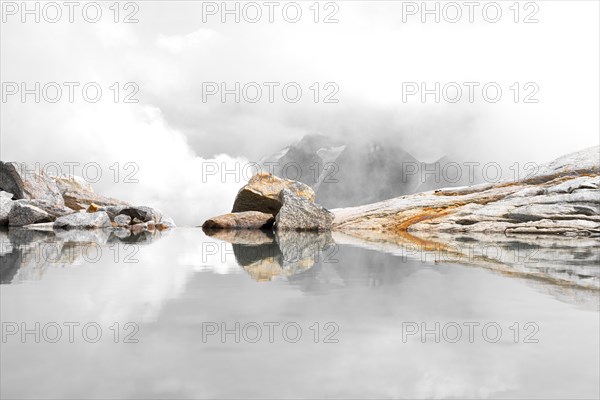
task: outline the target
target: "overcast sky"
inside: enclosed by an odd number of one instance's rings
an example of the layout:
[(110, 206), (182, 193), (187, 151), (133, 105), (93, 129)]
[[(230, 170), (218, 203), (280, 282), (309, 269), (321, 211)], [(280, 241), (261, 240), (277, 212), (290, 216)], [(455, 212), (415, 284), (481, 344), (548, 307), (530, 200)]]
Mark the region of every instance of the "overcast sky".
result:
[[(536, 1), (537, 9), (521, 3), (517, 24), (511, 2), (499, 2), (503, 14), (496, 24), (484, 20), (481, 7), (474, 10), (474, 24), (464, 14), (458, 23), (421, 21), (421, 14), (407, 15), (407, 2), (346, 1), (320, 5), (319, 23), (314, 23), (313, 2), (299, 2), (303, 13), (299, 23), (286, 22), (282, 15), (283, 1), (273, 14), (275, 23), (268, 23), (267, 7), (259, 2), (263, 15), (258, 23), (234, 22), (232, 16), (223, 24), (219, 15), (206, 15), (201, 2), (138, 1), (137, 23), (113, 23), (112, 2), (103, 3), (103, 16), (97, 24), (84, 21), (80, 8), (75, 10), (73, 23), (68, 23), (67, 8), (58, 23), (22, 21), (20, 12), (4, 12), (1, 33), (1, 79), (3, 83), (1, 130), (1, 160), (52, 162), (95, 161), (103, 167), (103, 177), (96, 190), (136, 202), (154, 205), (173, 215), (178, 223), (201, 224), (205, 217), (228, 210), (241, 183), (234, 180), (201, 182), (201, 169), (205, 160), (231, 163), (256, 160), (294, 142), (310, 131), (343, 137), (347, 140), (393, 138), (418, 158), (429, 161), (446, 154), (464, 160), (510, 162), (543, 162), (572, 151), (599, 144), (599, 3), (594, 1)], [(431, 89), (436, 82), (478, 82), (473, 103), (469, 102), (465, 86), (462, 101), (435, 103), (430, 95), (423, 104), (418, 94), (403, 101), (403, 82), (426, 82)], [(22, 103), (19, 93), (6, 97), (6, 82), (26, 83), (31, 89), (35, 82), (79, 82), (73, 103), (68, 102), (66, 86), (60, 101), (35, 103), (31, 95)], [(224, 104), (217, 95), (202, 99), (206, 82), (226, 82), (231, 89), (237, 83), (259, 82), (263, 88), (263, 97), (256, 103), (234, 101), (231, 95)], [(112, 185), (105, 179), (114, 163), (136, 162), (138, 183)], [(130, 92), (122, 85), (133, 81), (139, 88), (137, 104), (114, 103), (110, 86), (119, 81), (121, 97)], [(104, 90), (100, 102), (88, 103), (81, 97), (81, 85), (95, 81)], [(281, 86), (294, 81), (303, 89), (301, 100), (293, 104), (282, 99)], [(504, 90), (498, 103), (484, 101), (480, 87), (494, 81)], [(273, 103), (268, 102), (268, 88), (262, 82), (278, 82)], [(337, 86), (336, 103), (323, 103), (323, 98)], [(312, 85), (319, 81), (321, 101), (314, 103)], [(538, 103), (523, 103), (536, 86)], [(514, 103), (512, 85), (519, 81), (519, 103)], [(121, 3), (120, 20), (134, 10)], [(337, 23), (321, 22), (333, 11)], [(539, 23), (522, 22), (530, 13)]]

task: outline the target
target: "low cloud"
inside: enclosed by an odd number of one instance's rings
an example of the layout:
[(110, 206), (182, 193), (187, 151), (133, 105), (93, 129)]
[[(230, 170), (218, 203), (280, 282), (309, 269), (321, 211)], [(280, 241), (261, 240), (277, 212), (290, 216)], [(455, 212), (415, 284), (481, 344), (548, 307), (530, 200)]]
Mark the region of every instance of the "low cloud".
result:
[(157, 42), (157, 46), (160, 48), (165, 49), (173, 53), (180, 53), (194, 49), (198, 49), (216, 39), (219, 37), (218, 33), (214, 30), (202, 28), (186, 35), (159, 35)]
[[(3, 159), (40, 163), (39, 167), (51, 172), (73, 173), (83, 175), (85, 179), (91, 182), (98, 193), (121, 199), (136, 204), (153, 206), (173, 217), (178, 225), (199, 225), (208, 217), (229, 211), (236, 193), (242, 183), (243, 175), (221, 179), (220, 170), (233, 170), (247, 164), (247, 159), (218, 155), (212, 158), (197, 157), (190, 148), (184, 135), (167, 124), (160, 110), (156, 107), (134, 104), (125, 105), (105, 101), (91, 105), (78, 105), (75, 112), (66, 104), (53, 109), (29, 107), (30, 112), (37, 117), (28, 123), (26, 131), (37, 139), (27, 147), (14, 142), (13, 134), (4, 141)], [(8, 131), (17, 131), (21, 128), (8, 121), (7, 126)], [(52, 126), (52, 131), (45, 134), (47, 126)], [(48, 149), (41, 156), (40, 149)], [(102, 177), (96, 176), (99, 169)], [(75, 163), (69, 170), (69, 163)], [(219, 167), (215, 174), (214, 166)]]

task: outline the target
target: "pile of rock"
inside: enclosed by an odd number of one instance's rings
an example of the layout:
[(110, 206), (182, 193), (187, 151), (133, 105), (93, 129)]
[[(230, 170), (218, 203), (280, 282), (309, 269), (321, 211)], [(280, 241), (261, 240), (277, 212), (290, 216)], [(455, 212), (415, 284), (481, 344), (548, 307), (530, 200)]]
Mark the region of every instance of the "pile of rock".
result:
[(231, 213), (211, 218), (201, 226), (205, 229), (270, 229), (308, 231), (327, 231), (331, 229), (333, 218), (333, 214), (314, 202), (315, 193), (309, 186), (296, 181), (282, 179), (267, 173), (261, 173), (252, 177), (249, 181), (237, 194)]
[(94, 192), (91, 186), (82, 178), (75, 176), (50, 177), (41, 170), (24, 163), (8, 162), (0, 162), (0, 225), (39, 227), (50, 227), (57, 229), (125, 228), (135, 232), (169, 229), (175, 225), (172, 219), (162, 215), (157, 209), (141, 206), (132, 206), (126, 202), (102, 196)]

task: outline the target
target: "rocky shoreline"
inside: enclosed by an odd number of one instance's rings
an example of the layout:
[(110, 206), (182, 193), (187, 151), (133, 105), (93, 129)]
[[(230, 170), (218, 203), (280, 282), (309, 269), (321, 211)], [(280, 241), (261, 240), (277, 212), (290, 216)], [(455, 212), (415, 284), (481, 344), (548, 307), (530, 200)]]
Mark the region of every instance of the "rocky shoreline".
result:
[(436, 190), (400, 197), (362, 206), (334, 209), (329, 211), (314, 202), (315, 194), (310, 187), (300, 182), (285, 180), (269, 174), (257, 174), (238, 192), (231, 213), (209, 219), (202, 226), (207, 229), (286, 229), (304, 231), (370, 231), (394, 235), (422, 232), (533, 234), (544, 235), (587, 236), (596, 237), (600, 235), (600, 147), (595, 147), (567, 155), (541, 166), (536, 173), (520, 181), (510, 181)]
[(41, 170), (37, 170), (32, 166), (25, 163), (9, 162), (0, 162), (0, 225), (5, 226), (44, 230), (69, 230), (106, 229), (116, 231), (117, 235), (124, 237), (132, 233), (160, 231), (175, 227), (174, 221), (154, 208), (143, 206), (134, 206), (123, 201), (96, 194), (89, 183), (77, 176), (48, 176)]
[(564, 156), (541, 166), (536, 173), (523, 180), (436, 190), (392, 199), (363, 206), (331, 210), (335, 214), (334, 229), (354, 233), (365, 230), (373, 230), (390, 235), (423, 234), (430, 232), (465, 233), (500, 233), (516, 235), (526, 234), (600, 237), (600, 147), (595, 147)]
[[(203, 226), (207, 234), (219, 238), (241, 235), (226, 232), (240, 232), (244, 230), (271, 230), (286, 229), (300, 231), (333, 231), (333, 242), (374, 249), (428, 262), (457, 263), (487, 268), (501, 273), (551, 281), (555, 283), (592, 289), (600, 289), (600, 275), (596, 267), (600, 261), (600, 254), (593, 250), (600, 248), (600, 147), (595, 147), (564, 156), (541, 166), (536, 173), (523, 180), (435, 190), (391, 199), (368, 205), (336, 209), (318, 213), (306, 223), (301, 214), (308, 203), (321, 209), (314, 201), (315, 196), (310, 188), (300, 182), (286, 181), (270, 175), (256, 176), (239, 192), (234, 204), (248, 204), (243, 210), (234, 205), (236, 212), (209, 219)], [(333, 223), (327, 223), (330, 214), (334, 216)], [(261, 280), (267, 273), (261, 269)], [(293, 193), (288, 187), (295, 188)]]
[[(237, 193), (230, 213), (208, 219), (201, 227), (208, 235), (235, 244), (236, 256), (258, 281), (274, 275), (273, 265), (285, 265), (285, 273), (310, 269), (309, 255), (291, 263), (283, 256), (294, 246), (319, 251), (340, 242), (435, 262), (452, 262), (480, 266), (502, 272), (550, 280), (554, 282), (596, 289), (600, 287), (600, 274), (595, 266), (600, 262), (600, 254), (594, 250), (600, 248), (600, 147), (595, 147), (564, 156), (542, 166), (527, 179), (436, 190), (404, 196), (362, 206), (328, 210), (315, 203), (316, 193), (306, 184), (266, 174), (257, 174)], [(130, 205), (125, 202), (96, 194), (83, 179), (76, 177), (50, 177), (31, 171), (25, 164), (0, 163), (0, 225), (8, 225), (13, 234), (19, 230), (51, 231), (55, 235), (80, 234), (105, 231), (114, 240), (149, 240), (147, 235), (175, 227), (173, 220), (151, 207)], [(255, 247), (272, 249), (267, 258), (245, 259), (238, 250)], [(266, 243), (245, 243), (244, 238), (257, 238), (253, 232), (265, 236)]]
[[(596, 250), (600, 247), (600, 146), (561, 157), (540, 167), (536, 173), (522, 180), (435, 190), (396, 198), (361, 206), (328, 210), (315, 203), (316, 193), (307, 184), (266, 174), (257, 174), (237, 193), (230, 213), (208, 219), (201, 227), (208, 235), (232, 243), (239, 263), (261, 282), (281, 273), (292, 274), (309, 269), (313, 263), (309, 254), (321, 252), (338, 242), (435, 262), (455, 262), (483, 267), (501, 272), (594, 289), (600, 288), (600, 274), (597, 269), (600, 257)], [(77, 177), (50, 177), (32, 170), (25, 164), (2, 162), (0, 172), (0, 225), (8, 225), (13, 236), (27, 230), (44, 231), (67, 238), (77, 233), (86, 240), (94, 232), (106, 232), (106, 240), (147, 241), (175, 226), (173, 220), (151, 207), (131, 205), (125, 202), (96, 194), (88, 183)], [(303, 249), (303, 256), (293, 262), (284, 257), (294, 247)], [(247, 257), (243, 251), (266, 248), (270, 251), (256, 259)], [(264, 238), (254, 244), (257, 235)]]

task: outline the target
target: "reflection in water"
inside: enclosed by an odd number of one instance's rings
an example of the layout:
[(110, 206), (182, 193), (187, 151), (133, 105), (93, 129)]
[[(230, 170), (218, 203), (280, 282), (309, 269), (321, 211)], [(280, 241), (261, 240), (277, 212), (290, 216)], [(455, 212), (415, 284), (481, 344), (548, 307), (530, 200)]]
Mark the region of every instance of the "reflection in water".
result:
[(346, 243), (432, 263), (454, 263), (481, 267), (517, 276), (543, 280), (558, 284), (576, 286), (600, 290), (600, 254), (597, 250), (600, 246), (600, 237), (582, 237), (487, 234), (465, 234), (436, 233), (426, 234), (422, 232), (413, 234), (405, 233), (400, 235), (371, 231), (348, 231), (343, 233), (336, 232), (334, 236), (337, 243)]
[(334, 242), (330, 232), (312, 232), (278, 231), (274, 233), (270, 231), (244, 230), (206, 230), (205, 234), (231, 243), (237, 263), (257, 281), (270, 281), (279, 276), (292, 276), (306, 271), (313, 267), (321, 257), (328, 256), (325, 252), (333, 246)]
[[(338, 234), (331, 235), (301, 234), (279, 235), (268, 232), (222, 231), (209, 238), (198, 229), (177, 228), (163, 239), (139, 248), (138, 263), (126, 263), (122, 257), (115, 261), (112, 250), (95, 263), (83, 256), (76, 258), (77, 268), (45, 268), (36, 281), (28, 278), (37, 265), (30, 260), (36, 243), (60, 243), (61, 258), (69, 246), (82, 250), (86, 243), (102, 243), (102, 249), (122, 241), (100, 232), (58, 235), (48, 232), (4, 231), (7, 241), (3, 260), (22, 257), (11, 264), (12, 284), (1, 286), (0, 317), (3, 321), (34, 323), (97, 322), (106, 333), (98, 343), (88, 343), (79, 337), (72, 343), (21, 342), (16, 334), (1, 346), (0, 397), (7, 398), (279, 398), (283, 397), (306, 398), (383, 398), (455, 397), (462, 398), (599, 397), (598, 291), (556, 284), (553, 280), (525, 279), (440, 260), (421, 260), (419, 254), (384, 241), (369, 241)], [(480, 329), (473, 343), (465, 337), (457, 343), (421, 341), (420, 336), (402, 341), (404, 322), (435, 324), (496, 322), (503, 330), (502, 339), (496, 343), (484, 341)], [(268, 341), (266, 331), (256, 344), (215, 335), (203, 342), (203, 323), (225, 323), (230, 331), (236, 324), (276, 322), (280, 324), (273, 342)], [(110, 328), (115, 322), (139, 324), (138, 344), (115, 343)], [(521, 328), (529, 321), (539, 325), (538, 344), (515, 343), (510, 327), (517, 322)], [(292, 321), (303, 329), (301, 340), (293, 344), (282, 339), (281, 326)], [(323, 343), (325, 323), (336, 323), (338, 343)], [(317, 344), (311, 329), (318, 321), (321, 335)], [(562, 246), (557, 257), (565, 258), (571, 251)], [(207, 252), (206, 242), (221, 253)], [(559, 297), (555, 288), (566, 291)], [(271, 280), (266, 285), (255, 280)]]
[[(283, 278), (304, 292), (319, 292), (356, 284), (356, 277), (362, 277), (361, 285), (376, 286), (393, 284), (406, 275), (414, 272), (418, 265), (405, 260), (415, 260), (429, 264), (460, 264), (486, 268), (516, 277), (525, 278), (532, 285), (568, 303), (595, 307), (592, 297), (576, 288), (598, 289), (600, 280), (600, 259), (598, 238), (565, 237), (522, 235), (517, 236), (470, 234), (450, 234), (438, 233), (425, 236), (393, 235), (371, 231), (363, 231), (346, 233), (255, 230), (208, 230), (204, 233), (210, 237), (230, 244), (236, 264), (249, 274), (255, 281), (262, 282)], [(13, 228), (0, 230), (0, 279), (2, 284), (39, 280), (49, 267), (64, 267), (97, 261), (102, 250), (120, 254), (116, 262), (127, 262), (127, 245), (135, 245), (130, 254), (137, 252), (137, 245), (149, 245), (169, 233), (156, 231), (133, 234), (128, 230), (67, 230), (61, 231)], [(396, 256), (390, 258), (385, 253)]]
[(465, 234), (455, 235), (440, 233), (433, 235), (407, 238), (408, 234), (401, 236), (369, 231), (355, 232), (355, 237), (345, 233), (317, 232), (237, 230), (206, 230), (206, 235), (231, 243), (236, 263), (258, 282), (271, 281), (277, 277), (284, 277), (292, 284), (305, 292), (320, 292), (353, 285), (370, 286), (393, 285), (420, 268), (420, 264), (411, 263), (406, 260), (414, 260), (429, 264), (457, 264), (474, 266), (489, 269), (517, 278), (524, 278), (528, 284), (565, 302), (590, 309), (598, 309), (597, 292), (600, 279), (600, 253), (593, 251), (598, 243), (597, 238), (522, 235), (512, 236), (493, 234)]
[(21, 228), (0, 229), (0, 283), (5, 284), (23, 281), (40, 279), (48, 267), (63, 267), (85, 262), (94, 262), (99, 258), (103, 248), (118, 253), (117, 246), (121, 244), (140, 245), (148, 244), (165, 235), (167, 231), (143, 232), (132, 234), (129, 229), (106, 230), (99, 229), (87, 230), (44, 230)]

